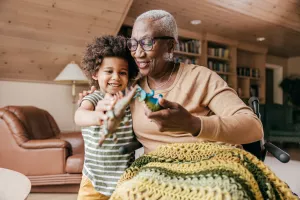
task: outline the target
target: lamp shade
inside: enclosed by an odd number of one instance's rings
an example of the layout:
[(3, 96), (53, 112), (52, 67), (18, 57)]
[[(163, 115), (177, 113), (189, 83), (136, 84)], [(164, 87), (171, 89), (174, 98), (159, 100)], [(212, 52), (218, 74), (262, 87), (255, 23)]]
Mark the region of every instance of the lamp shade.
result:
[(82, 82), (86, 83), (88, 80), (87, 78), (82, 71), (78, 65), (73, 61), (67, 65), (60, 73), (55, 79), (55, 81), (60, 81), (71, 82), (76, 81), (77, 83)]

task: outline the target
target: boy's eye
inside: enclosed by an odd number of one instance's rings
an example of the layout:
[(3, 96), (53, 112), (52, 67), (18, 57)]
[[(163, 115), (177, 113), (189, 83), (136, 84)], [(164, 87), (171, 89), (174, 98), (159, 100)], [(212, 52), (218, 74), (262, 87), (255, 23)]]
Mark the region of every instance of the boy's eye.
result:
[(127, 75), (127, 72), (120, 72), (121, 75)]
[(113, 71), (111, 70), (108, 70), (104, 72), (108, 73), (113, 73)]

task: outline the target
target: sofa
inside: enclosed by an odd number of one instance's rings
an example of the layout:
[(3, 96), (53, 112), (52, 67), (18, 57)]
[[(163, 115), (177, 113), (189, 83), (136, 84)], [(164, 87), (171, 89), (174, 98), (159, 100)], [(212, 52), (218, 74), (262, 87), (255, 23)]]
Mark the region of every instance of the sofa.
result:
[(33, 106), (7, 106), (0, 109), (0, 168), (10, 169), (21, 173), (25, 175), (30, 179), (32, 186), (31, 192), (78, 192), (79, 185), (81, 180), (84, 157), (84, 144), (81, 132), (70, 132), (62, 133), (53, 117), (46, 111)]

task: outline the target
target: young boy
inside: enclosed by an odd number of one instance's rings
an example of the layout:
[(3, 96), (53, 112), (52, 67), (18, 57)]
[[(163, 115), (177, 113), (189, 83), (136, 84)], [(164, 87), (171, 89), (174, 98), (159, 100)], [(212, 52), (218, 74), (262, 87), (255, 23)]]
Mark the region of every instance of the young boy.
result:
[[(111, 136), (106, 137), (100, 146), (99, 142), (103, 137), (103, 122), (100, 118), (101, 113), (97, 111), (99, 108), (97, 105), (98, 101), (103, 100), (107, 94), (115, 96), (115, 101), (122, 99), (122, 93), (127, 87), (129, 81), (135, 77), (137, 70), (135, 63), (126, 46), (126, 38), (119, 36), (104, 36), (95, 39), (92, 44), (88, 44), (82, 63), (82, 68), (89, 79), (91, 85), (96, 87), (97, 91), (84, 97), (80, 105), (75, 114), (75, 121), (77, 125), (82, 126), (82, 133), (85, 145), (85, 155), (83, 171), (83, 176), (78, 195), (78, 200), (101, 199), (108, 199), (116, 187), (117, 182), (124, 171), (134, 160), (134, 154), (127, 154), (123, 155), (119, 153), (118, 149), (122, 146), (134, 141), (134, 134), (132, 130), (132, 122), (130, 110), (128, 104), (124, 113), (120, 112), (114, 113), (117, 120), (113, 121), (116, 125), (114, 132), (117, 136), (117, 141)], [(108, 127), (113, 127), (113, 124)]]

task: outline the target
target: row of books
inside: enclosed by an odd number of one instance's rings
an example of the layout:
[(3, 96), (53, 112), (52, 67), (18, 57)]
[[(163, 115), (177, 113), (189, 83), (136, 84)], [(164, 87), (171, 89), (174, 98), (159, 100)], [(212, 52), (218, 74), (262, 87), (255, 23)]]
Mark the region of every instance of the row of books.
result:
[(190, 40), (186, 41), (180, 40), (179, 41), (176, 45), (176, 46), (175, 50), (184, 52), (200, 54), (201, 52), (201, 41), (197, 40)]
[(229, 64), (228, 63), (224, 63), (216, 61), (209, 60), (208, 63), (208, 68), (209, 68), (215, 71), (224, 72), (228, 72), (230, 71), (229, 66)]
[(196, 58), (190, 58), (182, 56), (174, 56), (174, 61), (178, 63), (181, 62), (187, 64), (196, 64)]
[(237, 67), (237, 75), (240, 76), (245, 76), (249, 77), (258, 78), (260, 77), (259, 69), (258, 68), (242, 67)]
[(227, 58), (225, 59), (229, 58), (229, 49), (223, 48), (218, 48), (208, 47), (208, 52), (207, 52), (209, 56), (214, 56), (223, 58)]

